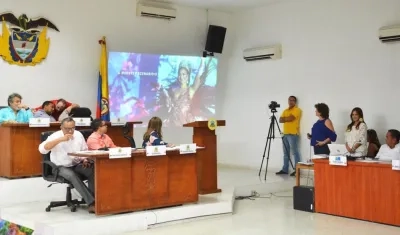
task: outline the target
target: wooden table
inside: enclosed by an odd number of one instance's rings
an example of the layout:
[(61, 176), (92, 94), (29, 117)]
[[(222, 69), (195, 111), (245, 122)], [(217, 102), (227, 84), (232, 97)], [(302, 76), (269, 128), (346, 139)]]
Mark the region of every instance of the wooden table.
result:
[(103, 215), (134, 211), (178, 205), (189, 203), (198, 202), (197, 166), (196, 161), (196, 154), (190, 154), (180, 155), (179, 150), (167, 151), (167, 156), (160, 156), (146, 157), (144, 149), (133, 151), (131, 158), (113, 159), (109, 159), (108, 154), (70, 154), (71, 156), (90, 157), (95, 161), (95, 211), (96, 215)]
[(300, 170), (302, 169), (309, 170), (313, 170), (314, 168), (314, 166), (312, 165), (308, 165), (299, 163), (297, 164), (296, 165), (296, 186), (300, 186)]
[(349, 161), (347, 166), (335, 166), (329, 165), (329, 160), (315, 159), (314, 162), (315, 193), (315, 206), (316, 212), (346, 217), (392, 225), (400, 226), (400, 171), (395, 171), (391, 169), (391, 164), (387, 163), (369, 163), (353, 161)]
[[(49, 127), (29, 127), (29, 124), (24, 124), (20, 123), (14, 124), (5, 123), (0, 126), (0, 177), (17, 178), (41, 175), (42, 171), (42, 157), (38, 149), (40, 142), (41, 133), (47, 131), (55, 131), (60, 130), (60, 123), (51, 123)], [(122, 126), (111, 126), (111, 124), (107, 122), (108, 127), (108, 134), (117, 146), (130, 146), (128, 140), (125, 139), (122, 134)], [(129, 122), (129, 127), (133, 136), (133, 125), (143, 123), (141, 122)], [(77, 127), (77, 130), (82, 129), (90, 129), (90, 127)]]

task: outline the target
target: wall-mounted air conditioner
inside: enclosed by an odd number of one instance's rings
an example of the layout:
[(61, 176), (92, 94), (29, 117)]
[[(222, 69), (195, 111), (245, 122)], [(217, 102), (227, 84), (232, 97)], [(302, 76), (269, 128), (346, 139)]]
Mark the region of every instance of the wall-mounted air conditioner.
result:
[(243, 58), (247, 61), (251, 61), (269, 59), (280, 59), (282, 56), (282, 49), (281, 45), (275, 45), (273, 46), (261, 47), (255, 48), (245, 49), (243, 53)]
[(379, 38), (383, 43), (387, 42), (400, 41), (400, 25), (395, 25), (391, 26), (386, 26), (379, 29)]
[(148, 17), (150, 17), (162, 19), (168, 19), (168, 20), (177, 18), (176, 17), (176, 9), (170, 8), (166, 6), (151, 5), (150, 3), (143, 3), (139, 2), (137, 5), (137, 16)]

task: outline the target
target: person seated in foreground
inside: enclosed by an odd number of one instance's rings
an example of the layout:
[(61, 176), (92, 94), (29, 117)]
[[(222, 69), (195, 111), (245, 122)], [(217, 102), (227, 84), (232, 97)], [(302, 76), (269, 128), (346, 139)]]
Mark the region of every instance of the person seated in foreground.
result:
[(375, 158), (378, 152), (381, 145), (376, 132), (374, 129), (369, 129), (367, 132), (368, 150), (367, 157), (374, 158)]
[(7, 103), (8, 101), (8, 107), (0, 110), (0, 124), (5, 123), (29, 123), (29, 119), (33, 117), (33, 115), (31, 111), (28, 106), (21, 103), (22, 99), (21, 95), (17, 93), (12, 93), (12, 94), (8, 96)]
[(50, 118), (50, 122), (56, 122), (56, 120), (52, 115), (52, 114), (54, 111), (54, 104), (50, 101), (45, 101), (42, 105), (42, 109), (36, 111), (33, 115), (36, 118)]
[[(62, 98), (55, 100), (51, 100), (51, 101), (55, 106), (55, 110), (52, 115), (57, 121), (62, 120), (64, 120), (59, 118), (61, 114), (62, 114), (65, 110), (67, 114), (70, 113), (73, 108), (80, 107), (78, 104), (76, 104), (69, 102)], [(34, 109), (33, 108), (33, 112), (35, 112), (41, 109), (41, 106)]]
[(400, 160), (400, 149), (398, 144), (399, 144), (400, 133), (398, 130), (394, 129), (389, 129), (386, 135), (386, 144), (382, 145), (379, 150), (379, 151), (376, 156), (376, 158), (383, 161)]
[(142, 147), (146, 149), (146, 146), (152, 146), (165, 145), (168, 147), (173, 147), (174, 145), (173, 144), (169, 144), (163, 141), (162, 137), (162, 129), (161, 131), (162, 125), (162, 120), (158, 117), (152, 117), (149, 121), (147, 130), (144, 135), (143, 138), (143, 142)]
[[(93, 163), (86, 158), (68, 156), (68, 153), (87, 150), (87, 145), (81, 132), (75, 130), (75, 121), (71, 118), (66, 118), (61, 121), (61, 130), (53, 133), (43, 142), (39, 146), (39, 150), (41, 154), (48, 154), (51, 150), (50, 157), (51, 161), (59, 167), (58, 175), (68, 180), (81, 195), (89, 207), (88, 209), (89, 213), (94, 213), (94, 205), (95, 201), (94, 194), (94, 168)], [(82, 180), (88, 179), (88, 188)]]
[(93, 130), (93, 132), (89, 137), (87, 141), (88, 149), (91, 150), (106, 150), (109, 148), (113, 148), (117, 147), (113, 142), (111, 138), (106, 134), (108, 128), (104, 120), (98, 119), (94, 119), (91, 123), (91, 127)]

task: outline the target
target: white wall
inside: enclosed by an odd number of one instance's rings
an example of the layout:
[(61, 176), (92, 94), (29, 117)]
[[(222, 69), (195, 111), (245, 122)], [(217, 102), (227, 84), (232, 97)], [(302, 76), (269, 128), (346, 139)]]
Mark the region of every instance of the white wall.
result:
[[(232, 58), (229, 62), (228, 82), (224, 88), (223, 106), (221, 115), (228, 120), (227, 127), (220, 129), (219, 162), (254, 167), (259, 167), (268, 130), (269, 116), (267, 105), (274, 99), (282, 105), (278, 115), (287, 107), (287, 99), (289, 95), (296, 95), (299, 100), (299, 107), (304, 111), (301, 123), (302, 158), (308, 157), (309, 147), (306, 136), (315, 121), (314, 104), (318, 102), (326, 102), (331, 109), (331, 117), (338, 134), (338, 142), (343, 144), (345, 127), (350, 121), (349, 116), (352, 108), (358, 106), (362, 108), (368, 126), (377, 130), (383, 142), (387, 128), (400, 128), (398, 97), (400, 81), (400, 43), (382, 44), (378, 39), (378, 29), (383, 26), (400, 23), (400, 0), (334, 0), (300, 0), (296, 1), (286, 1), (235, 15), (236, 33)], [(281, 42), (283, 49), (283, 59), (274, 61), (245, 62), (242, 58), (243, 49), (253, 47), (270, 45)], [(271, 153), (269, 169), (278, 170), (282, 165), (282, 147), (281, 140), (275, 140)]]
[[(7, 64), (0, 59), (0, 105), (6, 105), (6, 98), (12, 92), (19, 92), (23, 97), (23, 102), (31, 106), (41, 105), (44, 100), (60, 98), (61, 97), (88, 107), (95, 111), (100, 50), (98, 40), (103, 36), (107, 37), (108, 51), (118, 51), (191, 55), (201, 55), (204, 48), (208, 28), (207, 23), (228, 27), (227, 40), (224, 51), (228, 52), (231, 44), (230, 36), (233, 32), (229, 14), (211, 11), (207, 14), (206, 10), (176, 6), (178, 19), (170, 21), (136, 17), (136, 0), (71, 0), (65, 1), (43, 0), (26, 1), (22, 0), (1, 0), (0, 12), (11, 11), (18, 16), (24, 13), (33, 18), (41, 16), (45, 17), (54, 23), (59, 29), (60, 33), (48, 29), (48, 37), (52, 40), (47, 60), (35, 67), (21, 67)], [(177, 132), (166, 131), (165, 135), (170, 141), (175, 143), (190, 142), (192, 130), (188, 129), (181, 129)], [(137, 143), (141, 142), (142, 131), (138, 131), (136, 135)], [(220, 64), (221, 68), (227, 68), (222, 56)], [(221, 71), (221, 77), (227, 74)]]

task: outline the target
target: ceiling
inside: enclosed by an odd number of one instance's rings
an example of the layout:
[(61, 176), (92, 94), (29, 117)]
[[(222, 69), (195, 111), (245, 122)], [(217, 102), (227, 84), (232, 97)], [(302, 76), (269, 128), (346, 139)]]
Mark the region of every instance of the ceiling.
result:
[(204, 8), (208, 9), (228, 11), (233, 12), (261, 6), (277, 2), (284, 0), (154, 0), (160, 2), (169, 2), (174, 4), (195, 7)]

